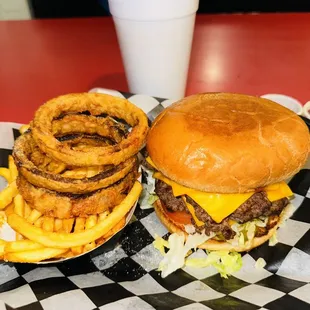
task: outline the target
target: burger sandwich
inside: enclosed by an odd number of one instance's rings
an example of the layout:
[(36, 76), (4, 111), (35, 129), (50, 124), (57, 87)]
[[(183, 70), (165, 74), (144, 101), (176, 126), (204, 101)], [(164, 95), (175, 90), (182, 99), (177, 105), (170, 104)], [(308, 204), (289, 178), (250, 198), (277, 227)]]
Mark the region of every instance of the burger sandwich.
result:
[(282, 106), (269, 100), (245, 95), (224, 93), (205, 93), (187, 97), (164, 110), (154, 121), (147, 138), (148, 162), (154, 171), (155, 185), (155, 192), (158, 197), (154, 205), (158, 217), (171, 233), (194, 234), (199, 233), (210, 237), (200, 247), (208, 250), (247, 251), (260, 245), (272, 237), (283, 220), (290, 215), (290, 200), (294, 194), (285, 182), (300, 170), (308, 158), (310, 142), (308, 129), (304, 122), (296, 114)]

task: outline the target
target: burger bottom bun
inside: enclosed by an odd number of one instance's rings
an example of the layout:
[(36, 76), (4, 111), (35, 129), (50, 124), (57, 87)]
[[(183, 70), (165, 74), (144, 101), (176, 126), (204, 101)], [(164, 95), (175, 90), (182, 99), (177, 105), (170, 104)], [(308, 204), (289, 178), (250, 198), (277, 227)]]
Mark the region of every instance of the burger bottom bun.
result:
[[(280, 215), (277, 223), (274, 227), (270, 229), (266, 235), (259, 237), (255, 237), (252, 242), (248, 245), (240, 246), (235, 246), (228, 242), (220, 241), (212, 239), (207, 240), (207, 241), (199, 246), (197, 247), (199, 248), (212, 251), (220, 251), (218, 250), (227, 251), (233, 251), (242, 252), (249, 251), (254, 248), (259, 246), (269, 240), (276, 231), (281, 223), (283, 217), (287, 212), (291, 205), (289, 203)], [(154, 204), (155, 211), (160, 220), (166, 227), (170, 233), (182, 233), (188, 236), (188, 234), (184, 230), (184, 225), (175, 222), (167, 216), (165, 211), (159, 199)]]

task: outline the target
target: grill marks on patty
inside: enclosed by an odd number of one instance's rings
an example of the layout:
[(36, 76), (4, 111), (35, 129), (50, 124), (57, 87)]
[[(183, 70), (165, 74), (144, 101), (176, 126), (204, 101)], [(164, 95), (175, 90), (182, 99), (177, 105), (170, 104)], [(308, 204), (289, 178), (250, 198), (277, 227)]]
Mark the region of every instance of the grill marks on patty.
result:
[[(261, 229), (257, 233), (261, 236), (267, 233), (277, 222), (278, 216), (287, 205), (289, 201), (286, 197), (273, 202), (270, 202), (265, 192), (261, 191), (255, 193), (236, 210), (229, 216), (220, 223), (216, 223), (205, 210), (198, 205), (195, 201), (188, 196), (186, 196), (186, 200), (194, 207), (197, 218), (205, 223), (205, 225), (198, 227), (192, 219), (192, 221), (197, 231), (205, 230), (205, 234), (209, 235), (211, 231), (217, 234), (221, 233), (226, 240), (228, 240), (234, 237), (235, 233), (231, 228), (229, 224), (229, 220), (233, 220), (239, 223), (244, 223), (263, 216), (270, 216), (266, 229)], [(181, 197), (175, 197), (173, 194), (172, 187), (160, 180), (156, 180), (155, 191), (163, 204), (170, 211), (184, 211), (188, 212), (188, 210), (185, 203)]]
[(188, 212), (188, 210), (185, 203), (181, 197), (176, 197), (173, 195), (173, 191), (171, 186), (162, 181), (158, 180), (156, 180), (155, 187), (155, 191), (158, 196), (165, 206), (169, 211), (184, 211)]
[(204, 225), (199, 227), (196, 225), (194, 220), (192, 220), (193, 225), (196, 227), (196, 230), (200, 231), (204, 230), (206, 235), (210, 235), (211, 232), (217, 234), (221, 233), (224, 237), (224, 238), (228, 240), (233, 238), (235, 234), (235, 233), (231, 228), (229, 224), (229, 218), (225, 218), (221, 223), (217, 223), (211, 218), (209, 214), (202, 209), (195, 201), (188, 196), (186, 196), (186, 198), (187, 202), (191, 204), (195, 209), (195, 213), (198, 219), (204, 222), (206, 224)]
[(262, 216), (279, 215), (285, 207), (289, 202), (288, 198), (283, 198), (274, 202), (270, 202), (265, 192), (259, 192), (254, 194), (246, 201), (233, 213), (228, 217), (231, 219), (236, 221), (240, 223), (244, 223), (258, 217)]
[(247, 200), (236, 210), (230, 216), (231, 219), (236, 221), (240, 223), (243, 223), (249, 221), (254, 218), (257, 218), (261, 216), (266, 214), (269, 210), (272, 204), (271, 203), (268, 199), (266, 193), (262, 191), (263, 192), (259, 192), (255, 193)]

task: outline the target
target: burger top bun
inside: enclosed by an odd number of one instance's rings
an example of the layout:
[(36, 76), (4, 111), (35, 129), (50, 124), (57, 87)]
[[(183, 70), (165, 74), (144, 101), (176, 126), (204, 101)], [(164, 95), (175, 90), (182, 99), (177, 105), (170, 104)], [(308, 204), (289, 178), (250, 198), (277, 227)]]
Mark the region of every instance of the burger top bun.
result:
[(179, 101), (163, 111), (154, 121), (147, 138), (147, 150), (152, 160), (160, 172), (175, 182), (191, 188), (207, 192), (224, 193), (239, 193), (244, 192), (285, 180), (299, 171), (305, 163), (308, 157), (310, 144), (310, 138), (308, 129), (304, 122), (296, 114), (284, 107), (267, 99), (239, 94), (221, 93), (204, 93), (190, 96)]

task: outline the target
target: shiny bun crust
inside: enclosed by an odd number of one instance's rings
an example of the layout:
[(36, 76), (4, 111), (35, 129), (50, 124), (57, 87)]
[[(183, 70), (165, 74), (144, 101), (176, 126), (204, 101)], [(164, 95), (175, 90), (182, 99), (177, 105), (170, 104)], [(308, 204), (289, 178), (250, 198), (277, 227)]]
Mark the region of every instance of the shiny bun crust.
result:
[[(266, 235), (259, 237), (255, 237), (250, 245), (238, 246), (234, 246), (228, 242), (213, 240), (215, 239), (210, 239), (205, 242), (199, 246), (199, 248), (208, 250), (213, 251), (223, 250), (224, 251), (235, 251), (240, 252), (249, 251), (254, 248), (259, 246), (269, 240), (278, 228), (281, 222), (281, 215), (283, 215), (290, 206), (289, 204), (282, 212), (279, 219), (278, 223), (271, 229), (270, 229)], [(184, 233), (186, 237), (188, 234), (184, 230), (184, 226), (174, 222), (169, 218), (165, 215), (165, 211), (162, 206), (160, 200), (157, 200), (154, 204), (155, 211), (161, 222), (163, 223), (170, 233)]]
[(278, 104), (266, 99), (246, 95), (223, 93), (205, 93), (187, 97), (164, 110), (155, 120), (147, 137), (147, 149), (150, 156), (157, 167), (164, 175), (178, 183), (188, 187), (207, 192), (226, 193), (237, 193), (244, 192), (288, 179), (302, 168), (308, 158), (310, 143), (309, 131), (303, 120), (294, 113)]

